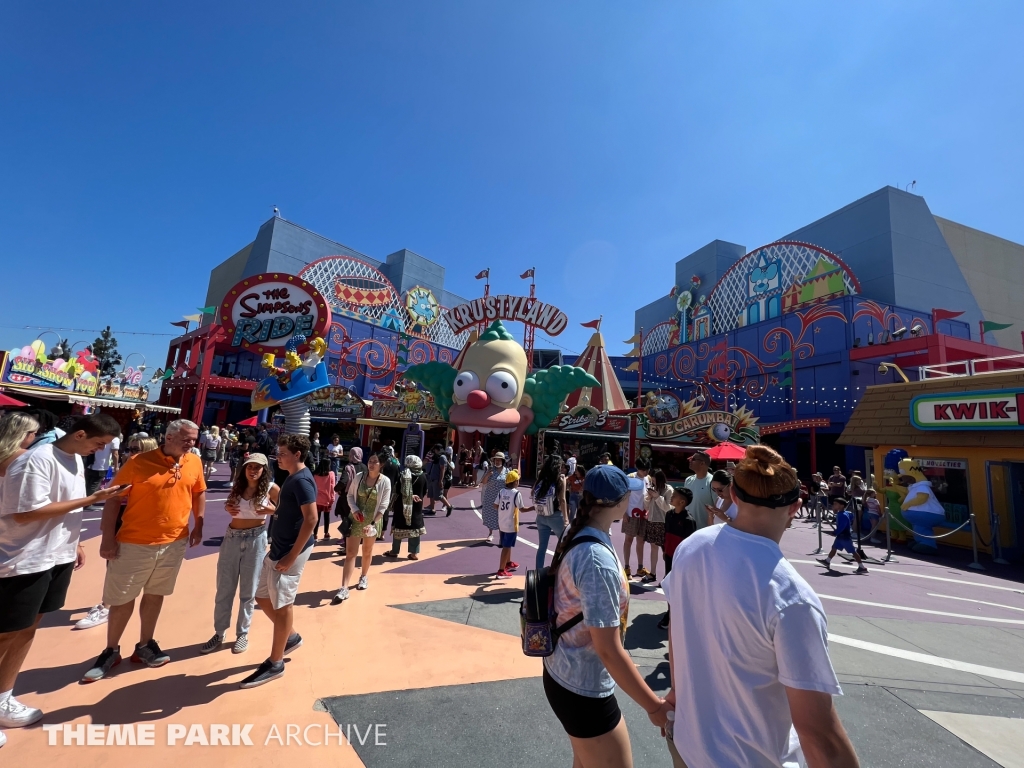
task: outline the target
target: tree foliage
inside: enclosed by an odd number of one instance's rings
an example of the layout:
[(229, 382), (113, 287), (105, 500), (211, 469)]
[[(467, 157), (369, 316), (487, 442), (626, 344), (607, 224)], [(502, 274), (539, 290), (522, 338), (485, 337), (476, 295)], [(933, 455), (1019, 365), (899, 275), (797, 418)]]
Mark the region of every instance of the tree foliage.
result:
[(102, 376), (111, 376), (118, 373), (118, 367), (122, 362), (122, 358), (117, 348), (117, 341), (108, 325), (94, 342), (92, 346), (92, 353), (99, 366), (99, 371)]

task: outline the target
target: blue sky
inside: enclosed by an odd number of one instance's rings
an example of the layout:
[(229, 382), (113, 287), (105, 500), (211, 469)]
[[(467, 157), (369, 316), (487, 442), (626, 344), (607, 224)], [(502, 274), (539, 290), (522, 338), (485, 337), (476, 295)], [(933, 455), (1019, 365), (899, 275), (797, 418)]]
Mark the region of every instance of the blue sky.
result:
[[(1016, 2), (738, 3), (502, 3), (473, 1), (425, 3), (8, 3), (0, 30), (0, 263), (3, 271), (0, 346), (10, 348), (35, 338), (25, 325), (93, 329), (112, 324), (124, 350), (142, 352), (152, 368), (162, 364), (169, 336), (170, 322), (202, 306), (210, 269), (250, 241), (277, 204), (286, 218), (377, 258), (406, 247), (447, 267), (447, 288), (472, 298), (481, 290), (473, 275), (489, 265), (495, 291), (518, 292), (522, 270), (536, 265), (538, 296), (565, 309), (572, 323), (555, 342), (578, 352), (590, 334), (577, 324), (602, 314), (611, 352), (625, 352), (634, 309), (670, 291), (675, 261), (717, 237), (755, 248), (887, 184), (916, 184), (936, 214), (1024, 243), (1022, 208), (1024, 94), (1024, 4)], [(73, 342), (96, 334), (66, 331)]]

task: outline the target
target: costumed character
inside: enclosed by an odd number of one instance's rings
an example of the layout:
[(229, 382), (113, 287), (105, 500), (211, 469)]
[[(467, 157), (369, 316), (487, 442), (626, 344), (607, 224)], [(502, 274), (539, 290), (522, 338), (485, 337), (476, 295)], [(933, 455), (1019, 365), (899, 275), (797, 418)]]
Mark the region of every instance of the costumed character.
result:
[(529, 375), (525, 350), (504, 327), (500, 320), (495, 320), (478, 340), (465, 349), (458, 368), (437, 361), (409, 366), (404, 375), (406, 379), (422, 385), (433, 395), (435, 404), (446, 419), (461, 432), (478, 432), (510, 435), (509, 461), (511, 468), (517, 468), (524, 435), (537, 433), (554, 419), (567, 395), (583, 387), (599, 387), (601, 382), (581, 368), (565, 365), (535, 371)]
[(310, 435), (310, 394), (330, 385), (325, 364), (321, 361), (327, 345), (322, 339), (316, 338), (310, 340), (306, 357), (301, 359), (297, 349), (307, 341), (303, 335), (291, 337), (286, 345), (286, 353), (283, 366), (277, 366), (274, 353), (265, 353), (261, 365), (271, 373), (254, 390), (251, 397), (251, 407), (255, 412), (278, 404), (286, 420), (284, 434), (295, 434)]
[(907, 488), (898, 483), (898, 477), (895, 471), (886, 469), (884, 475), (884, 486), (882, 499), (889, 514), (889, 518), (897, 523), (890, 525), (888, 520), (885, 525), (889, 526), (891, 540), (897, 542), (906, 542), (912, 537), (909, 531), (911, 523), (905, 519), (902, 513), (902, 504), (907, 495)]
[(938, 548), (935, 540), (924, 537), (934, 535), (934, 527), (946, 525), (945, 510), (934, 494), (931, 483), (910, 457), (899, 461), (900, 483), (907, 486), (907, 493), (901, 507), (904, 516), (913, 528), (915, 541), (910, 547), (914, 553), (938, 555)]

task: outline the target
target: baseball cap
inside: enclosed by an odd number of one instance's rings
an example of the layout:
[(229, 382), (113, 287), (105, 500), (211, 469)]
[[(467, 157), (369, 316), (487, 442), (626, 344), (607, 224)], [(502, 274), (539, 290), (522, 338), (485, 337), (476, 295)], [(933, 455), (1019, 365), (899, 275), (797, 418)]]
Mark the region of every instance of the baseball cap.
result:
[(513, 470), (508, 472), (505, 478), (506, 485), (508, 485), (516, 482), (520, 479), (520, 475), (517, 470)]
[(252, 463), (261, 465), (267, 468), (268, 464), (267, 457), (261, 453), (252, 453), (243, 463), (243, 465)]
[(610, 506), (619, 502), (630, 490), (630, 480), (622, 470), (613, 465), (599, 464), (589, 470), (586, 475), (584, 482), (584, 490), (594, 496), (598, 504), (605, 506)]

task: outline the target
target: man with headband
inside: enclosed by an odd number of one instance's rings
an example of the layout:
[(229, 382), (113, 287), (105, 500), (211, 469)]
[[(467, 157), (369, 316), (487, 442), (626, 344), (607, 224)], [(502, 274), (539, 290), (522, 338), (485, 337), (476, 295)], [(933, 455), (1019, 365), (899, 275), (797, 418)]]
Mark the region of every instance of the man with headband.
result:
[(858, 759), (833, 705), (832, 696), (842, 694), (828, 654), (826, 617), (818, 596), (783, 555), (778, 543), (802, 504), (796, 472), (772, 448), (752, 445), (737, 467), (730, 488), (738, 513), (730, 525), (704, 527), (685, 540), (675, 551), (670, 574), (662, 581), (671, 612), (670, 655), (673, 688), (666, 698), (675, 704), (674, 730), (667, 743), (675, 766), (769, 765), (796, 768), (804, 758), (810, 768), (857, 768)]

